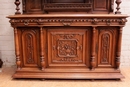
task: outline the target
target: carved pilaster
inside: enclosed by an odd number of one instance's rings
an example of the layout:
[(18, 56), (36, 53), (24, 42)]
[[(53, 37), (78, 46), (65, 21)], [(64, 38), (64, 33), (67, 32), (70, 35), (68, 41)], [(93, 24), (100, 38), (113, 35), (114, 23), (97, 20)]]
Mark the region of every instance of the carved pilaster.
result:
[(116, 0), (117, 8), (116, 6), (117, 12), (116, 10), (115, 14), (121, 14), (120, 10), (119, 12), (120, 9), (120, 5), (122, 1), (120, 0)]
[(45, 63), (44, 50), (44, 40), (43, 42), (44, 38), (44, 32), (42, 26), (40, 29), (40, 50), (41, 48), (40, 53), (41, 66), (41, 70), (44, 70), (45, 68)]
[(96, 39), (95, 41), (96, 37), (96, 27), (93, 27), (92, 34), (92, 45), (91, 58), (91, 68), (92, 70), (95, 69), (95, 64), (96, 66), (95, 60), (95, 56), (96, 48), (95, 50), (96, 44), (95, 45)]
[(16, 10), (15, 14), (21, 14), (21, 12), (19, 12), (20, 8), (19, 9), (20, 1), (19, 0), (15, 0), (15, 2), (14, 2), (16, 6)]
[(18, 36), (18, 32), (17, 28), (14, 28), (14, 32), (15, 40), (15, 49), (16, 61), (17, 67), (19, 71), (21, 67), (20, 54), (19, 41)]
[(116, 57), (116, 69), (119, 69), (120, 63), (121, 50), (121, 46), (122, 38), (122, 31), (123, 27), (120, 27), (119, 31), (117, 32), (119, 32), (119, 36), (117, 44), (117, 48)]

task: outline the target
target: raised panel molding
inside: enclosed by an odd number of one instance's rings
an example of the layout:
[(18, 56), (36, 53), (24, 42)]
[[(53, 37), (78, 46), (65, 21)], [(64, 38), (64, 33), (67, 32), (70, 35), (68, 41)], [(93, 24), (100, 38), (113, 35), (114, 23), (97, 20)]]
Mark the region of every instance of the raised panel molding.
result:
[(107, 28), (103, 27), (101, 28), (100, 26), (99, 31), (99, 40), (98, 45), (99, 43), (98, 56), (98, 67), (114, 67), (114, 62), (112, 61), (115, 61), (115, 54), (112, 54), (115, 52), (116, 48), (115, 46), (116, 42), (116, 32), (117, 32), (115, 27), (109, 27)]
[(84, 64), (86, 63), (85, 58), (86, 58), (85, 55), (85, 42), (84, 42), (86, 38), (85, 36), (89, 33), (88, 32), (87, 30), (76, 30), (76, 32), (73, 32), (69, 30), (64, 31), (63, 29), (64, 33), (58, 30), (54, 31), (53, 30), (49, 30), (48, 36), (49, 42), (47, 43), (52, 43), (49, 46), (49, 51), (51, 54), (51, 56), (49, 56), (49, 60), (50, 62), (48, 63), (53, 64), (57, 63), (61, 64), (65, 63), (68, 64), (74, 64), (78, 63), (80, 64)]
[[(94, 11), (108, 11), (109, 10), (109, 6), (108, 6), (110, 2), (108, 1), (110, 0), (94, 0), (94, 9), (93, 7)], [(102, 3), (97, 3), (100, 2)]]
[(21, 38), (22, 46), (23, 60), (23, 66), (27, 67), (26, 66), (38, 67), (39, 65), (39, 60), (38, 45), (38, 37), (39, 39), (38, 35), (38, 31), (36, 30), (26, 29), (28, 30), (24, 29), (21, 31)]

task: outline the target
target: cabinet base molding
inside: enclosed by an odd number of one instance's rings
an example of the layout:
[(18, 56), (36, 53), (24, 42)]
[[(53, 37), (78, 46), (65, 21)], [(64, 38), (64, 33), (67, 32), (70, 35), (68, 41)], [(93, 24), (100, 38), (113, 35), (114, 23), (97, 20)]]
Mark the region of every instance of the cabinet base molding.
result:
[(121, 79), (125, 77), (120, 73), (22, 73), (18, 72), (20, 73), (15, 73), (13, 76), (13, 78), (36, 78), (39, 79), (37, 78), (48, 79)]

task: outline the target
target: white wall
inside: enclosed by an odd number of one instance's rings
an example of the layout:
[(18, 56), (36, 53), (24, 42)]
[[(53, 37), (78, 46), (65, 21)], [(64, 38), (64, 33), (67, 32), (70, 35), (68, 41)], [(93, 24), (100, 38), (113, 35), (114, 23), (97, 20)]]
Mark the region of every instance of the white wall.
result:
[[(14, 44), (13, 29), (10, 25), (9, 21), (10, 20), (6, 18), (6, 16), (11, 15), (13, 15), (15, 11), (15, 7), (14, 2), (16, 0), (0, 0), (0, 58), (4, 61), (4, 65), (9, 66), (15, 65), (15, 51)], [(123, 35), (122, 46), (121, 61), (121, 66), (130, 66), (130, 28), (129, 30), (130, 26), (130, 18), (128, 18), (128, 21), (125, 27), (124, 26)], [(123, 14), (128, 14), (129, 16), (130, 12), (130, 0), (121, 0), (123, 1), (121, 5), (120, 5), (122, 13)], [(116, 5), (115, 6), (116, 8)]]

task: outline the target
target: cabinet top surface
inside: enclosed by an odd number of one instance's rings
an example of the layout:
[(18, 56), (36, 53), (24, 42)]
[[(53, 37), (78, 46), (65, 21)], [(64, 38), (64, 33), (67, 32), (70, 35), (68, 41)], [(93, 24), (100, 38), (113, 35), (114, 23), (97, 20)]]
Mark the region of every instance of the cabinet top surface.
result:
[(44, 17), (42, 18), (51, 17), (89, 17), (87, 18), (94, 17), (100, 17), (98, 18), (102, 17), (100, 18), (104, 17), (108, 17), (112, 18), (113, 17), (114, 18), (115, 17), (119, 18), (117, 17), (125, 17), (125, 18), (130, 16), (123, 14), (124, 15), (120, 14), (117, 15), (113, 14), (44, 14), (40, 15), (36, 14), (38, 15), (11, 15), (6, 17), (9, 18), (27, 18), (25, 17), (30, 18), (35, 17), (39, 18)]

